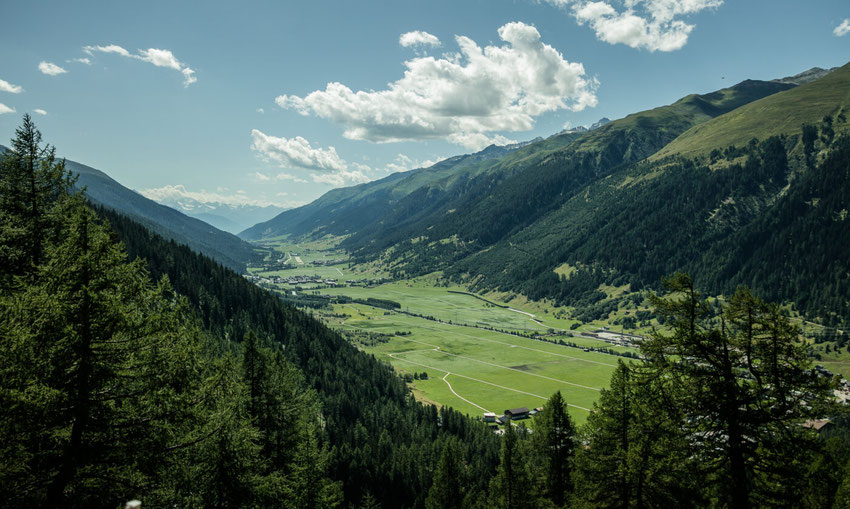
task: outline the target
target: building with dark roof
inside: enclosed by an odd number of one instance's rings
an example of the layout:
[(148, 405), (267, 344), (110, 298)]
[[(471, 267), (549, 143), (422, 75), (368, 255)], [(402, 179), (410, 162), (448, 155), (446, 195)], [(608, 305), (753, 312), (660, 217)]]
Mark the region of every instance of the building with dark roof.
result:
[(529, 417), (529, 409), (526, 407), (518, 407), (520, 408), (509, 409), (504, 411), (505, 416), (509, 417), (513, 420), (524, 419)]

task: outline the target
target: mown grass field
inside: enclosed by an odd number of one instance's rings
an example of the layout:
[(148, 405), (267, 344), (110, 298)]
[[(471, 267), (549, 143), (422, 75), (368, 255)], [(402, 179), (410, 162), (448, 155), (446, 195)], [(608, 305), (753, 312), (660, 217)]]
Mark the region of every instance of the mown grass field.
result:
[[(524, 406), (531, 408), (539, 407), (556, 391), (560, 390), (570, 405), (570, 411), (577, 422), (584, 422), (601, 389), (607, 387), (611, 373), (620, 357), (594, 352), (481, 328), (439, 322), (359, 304), (334, 305), (333, 313), (324, 313), (327, 324), (344, 331), (384, 334), (391, 337), (385, 341), (361, 341), (360, 346), (380, 359), (389, 361), (400, 374), (428, 373), (428, 379), (413, 381), (414, 391), (421, 399), (452, 407), (472, 416), (481, 415), (485, 410), (500, 413), (509, 408)], [(473, 311), (484, 323), (503, 324), (507, 310), (491, 307), (473, 297), (449, 294), (452, 300), (440, 298), (435, 300)], [(591, 347), (609, 346), (604, 342), (594, 339), (567, 336), (562, 339)], [(416, 298), (446, 290), (437, 288), (427, 292), (415, 291)], [(426, 299), (427, 309), (433, 310), (434, 303)]]
[[(586, 348), (609, 348), (616, 351), (635, 351), (578, 334), (602, 327), (606, 322), (587, 324), (574, 331), (570, 330), (576, 322), (545, 303), (529, 303), (517, 298), (506, 303), (503, 295), (471, 296), (460, 286), (444, 286), (435, 275), (368, 286), (350, 286), (335, 288), (302, 288), (302, 292), (364, 300), (371, 298), (395, 301), (402, 307), (392, 311), (352, 302), (312, 312), (333, 328), (351, 333), (357, 346), (389, 363), (401, 374), (428, 373), (428, 379), (416, 379), (410, 385), (419, 401), (452, 407), (471, 416), (480, 416), (485, 410), (501, 414), (505, 409), (525, 406), (531, 408), (542, 406), (553, 393), (560, 390), (568, 402), (571, 414), (578, 423), (584, 422), (601, 390), (608, 385), (612, 371), (622, 357), (582, 350)], [(385, 276), (378, 266), (349, 266), (346, 261), (333, 265), (314, 266), (316, 260), (346, 260), (344, 253), (330, 248), (329, 242), (296, 245), (278, 239), (265, 245), (275, 248), (286, 263), (283, 268), (273, 270), (254, 268), (250, 272), (266, 276), (317, 275), (339, 281), (369, 279)], [(546, 339), (567, 341), (576, 344), (578, 348), (518, 336), (512, 333), (545, 335)], [(369, 333), (381, 334), (377, 340), (367, 338)], [(291, 286), (283, 284), (279, 288), (289, 290)], [(533, 419), (524, 422), (533, 428)]]

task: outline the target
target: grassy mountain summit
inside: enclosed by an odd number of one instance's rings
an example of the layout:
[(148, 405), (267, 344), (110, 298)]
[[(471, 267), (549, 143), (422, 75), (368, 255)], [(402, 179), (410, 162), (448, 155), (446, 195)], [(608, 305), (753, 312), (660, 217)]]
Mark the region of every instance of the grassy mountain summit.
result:
[(802, 124), (819, 122), (824, 116), (835, 114), (850, 104), (850, 89), (847, 84), (850, 79), (850, 64), (846, 64), (821, 78), (775, 95), (770, 96), (743, 106), (735, 111), (689, 129), (652, 157), (657, 160), (671, 154), (690, 155), (706, 154), (715, 148), (721, 148), (735, 144), (743, 144), (753, 137), (761, 139), (780, 134), (791, 135), (800, 133)]

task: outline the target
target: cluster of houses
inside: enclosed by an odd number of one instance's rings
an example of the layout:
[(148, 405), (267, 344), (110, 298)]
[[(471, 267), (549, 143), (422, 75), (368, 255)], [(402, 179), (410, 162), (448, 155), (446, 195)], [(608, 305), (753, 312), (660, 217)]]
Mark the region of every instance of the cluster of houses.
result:
[(497, 416), (496, 413), (490, 412), (484, 412), (482, 420), (496, 431), (499, 432), (498, 426), (506, 424), (508, 420), (513, 421), (527, 419), (534, 416), (543, 411), (543, 407), (540, 407), (530, 410), (526, 407), (517, 407), (519, 408), (506, 409), (501, 416)]
[[(292, 286), (315, 285), (337, 286), (341, 284), (338, 280), (330, 278), (324, 278), (318, 275), (269, 276), (262, 276), (254, 274), (243, 274), (243, 277), (256, 284), (287, 284)], [(367, 287), (377, 285), (389, 280), (382, 277), (358, 280), (346, 280), (345, 283), (350, 286), (358, 286)]]
[(275, 283), (282, 284), (288, 284), (294, 286), (312, 284), (334, 286), (338, 284), (337, 280), (328, 278), (323, 279), (321, 276), (315, 275), (310, 276), (304, 275), (300, 275), (296, 276), (292, 276), (285, 278), (276, 278)]
[(288, 277), (274, 276), (267, 277), (250, 274), (244, 274), (243, 277), (256, 284), (264, 283), (269, 284), (288, 284), (293, 286), (297, 286), (310, 284), (335, 286), (339, 283), (334, 279), (324, 279), (317, 275), (308, 276), (304, 275), (292, 276)]

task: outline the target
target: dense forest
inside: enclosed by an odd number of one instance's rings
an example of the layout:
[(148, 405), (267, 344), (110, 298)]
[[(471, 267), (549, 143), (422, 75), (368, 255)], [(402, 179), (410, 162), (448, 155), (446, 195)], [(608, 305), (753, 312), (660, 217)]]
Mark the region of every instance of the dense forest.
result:
[[(684, 273), (665, 281), (666, 291), (652, 298), (655, 311), (668, 325), (642, 346), (645, 362), (620, 364), (585, 426), (575, 427), (561, 393), (553, 394), (530, 430), (509, 424), (500, 438), (484, 425), (450, 409), (418, 404), (391, 367), (354, 348), (336, 333), (228, 269), (109, 210), (92, 208), (27, 116), (0, 164), (0, 384), (0, 495), (7, 507), (117, 507), (133, 497), (149, 507), (542, 507), (738, 507), (761, 506), (850, 507), (850, 417), (834, 403), (831, 390), (836, 382), (812, 370), (795, 330), (776, 308), (742, 288), (724, 304), (708, 304)], [(832, 425), (817, 432), (808, 420), (828, 417)]]

